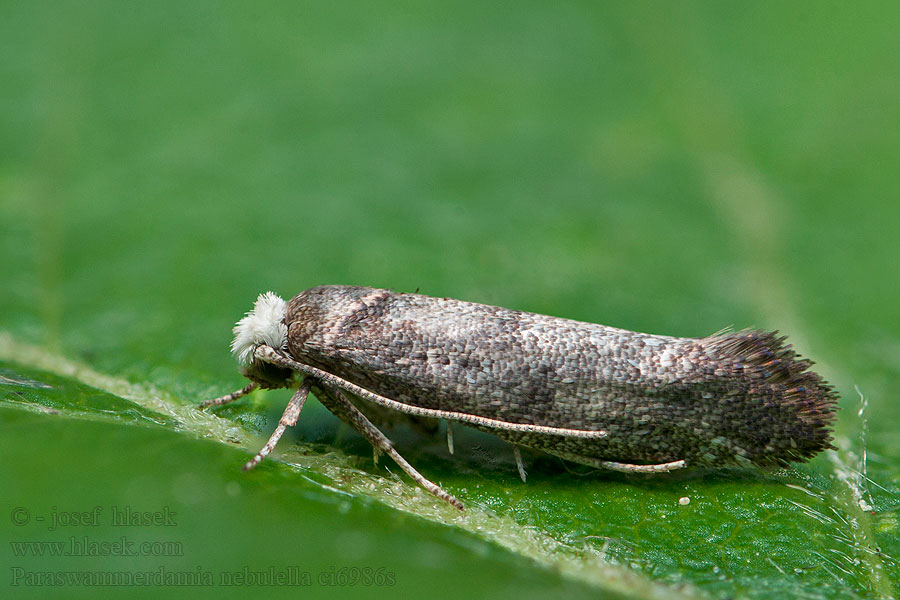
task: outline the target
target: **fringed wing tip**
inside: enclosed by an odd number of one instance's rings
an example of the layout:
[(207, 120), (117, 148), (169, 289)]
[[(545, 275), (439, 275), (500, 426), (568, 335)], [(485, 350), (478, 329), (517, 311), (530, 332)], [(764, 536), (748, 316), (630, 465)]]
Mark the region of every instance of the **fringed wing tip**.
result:
[(728, 331), (710, 336), (711, 348), (719, 361), (726, 365), (748, 385), (748, 395), (769, 406), (774, 423), (746, 423), (745, 427), (763, 430), (763, 426), (772, 427), (772, 439), (766, 440), (766, 448), (775, 447), (776, 451), (758, 453), (752, 460), (759, 465), (772, 464), (784, 466), (793, 461), (804, 461), (826, 449), (833, 449), (831, 428), (836, 418), (838, 394), (819, 374), (811, 369), (813, 362), (798, 355), (785, 336), (776, 331), (743, 330)]

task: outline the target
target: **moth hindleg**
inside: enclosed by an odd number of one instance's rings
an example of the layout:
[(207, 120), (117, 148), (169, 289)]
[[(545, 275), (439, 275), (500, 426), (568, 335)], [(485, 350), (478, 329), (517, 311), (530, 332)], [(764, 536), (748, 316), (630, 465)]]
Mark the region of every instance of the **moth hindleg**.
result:
[(665, 463), (653, 464), (631, 464), (599, 459), (582, 455), (550, 450), (542, 447), (543, 451), (561, 458), (586, 465), (604, 469), (630, 473), (657, 473), (668, 472), (680, 469), (686, 467), (686, 461), (683, 459)]
[(624, 472), (653, 473), (658, 473), (674, 471), (685, 467), (686, 463), (684, 459), (680, 460), (656, 464), (636, 464), (622, 463), (611, 461), (599, 461), (597, 465), (602, 468)]

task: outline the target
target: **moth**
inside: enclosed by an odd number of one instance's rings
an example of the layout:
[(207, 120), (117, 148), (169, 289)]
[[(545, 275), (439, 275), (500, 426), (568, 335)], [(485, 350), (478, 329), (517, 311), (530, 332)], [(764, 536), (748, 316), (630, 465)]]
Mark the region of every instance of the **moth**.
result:
[(203, 407), (227, 404), (259, 388), (297, 388), (269, 440), (243, 468), (252, 468), (271, 452), (287, 427), (295, 425), (310, 391), (333, 413), (364, 436), (378, 453), (388, 454), (411, 478), (434, 495), (461, 509), (463, 503), (414, 470), (373, 422), (379, 411), (396, 411), (410, 416), (447, 420), (448, 446), (453, 453), (451, 422), (493, 433), (512, 444), (521, 477), (526, 478), (519, 446), (535, 449), (584, 465), (633, 473), (658, 473), (693, 466), (781, 466), (808, 459), (830, 446), (838, 394), (776, 332), (751, 330), (722, 332), (703, 338), (684, 338), (638, 333), (612, 327), (457, 300), (366, 287), (333, 285), (310, 288), (286, 302), (270, 291), (259, 296), (252, 310), (236, 323), (231, 348), (250, 384), (238, 391), (203, 403)]

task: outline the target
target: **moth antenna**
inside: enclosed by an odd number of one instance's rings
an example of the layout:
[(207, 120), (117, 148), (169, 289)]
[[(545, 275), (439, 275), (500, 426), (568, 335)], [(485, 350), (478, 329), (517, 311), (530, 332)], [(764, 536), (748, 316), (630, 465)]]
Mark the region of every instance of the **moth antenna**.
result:
[(260, 450), (251, 460), (244, 464), (243, 470), (250, 470), (260, 463), (274, 448), (288, 426), (293, 426), (297, 423), (300, 413), (311, 388), (312, 382), (307, 379), (303, 383), (293, 395), (288, 404), (276, 428), (265, 445)]
[(454, 454), (454, 443), (453, 436), (452, 421), (446, 421), (447, 431), (447, 443), (449, 454), (452, 455)]
[(518, 470), (519, 475), (524, 484), (526, 481), (527, 475), (521, 453), (519, 446), (514, 443), (512, 446)]
[(462, 412), (440, 410), (408, 405), (377, 394), (333, 374), (308, 364), (301, 363), (286, 356), (270, 346), (262, 345), (255, 350), (254, 354), (259, 360), (309, 375), (329, 386), (342, 389), (354, 395), (379, 405), (411, 415), (441, 419), (450, 419), (472, 425), (497, 428), (499, 430), (553, 435), (563, 437), (572, 437), (588, 439), (600, 439), (608, 437), (609, 432), (604, 430), (587, 430), (546, 426), (529, 423), (515, 423)]
[(239, 390), (223, 396), (202, 402), (198, 408), (202, 409), (212, 406), (220, 406), (235, 401), (252, 392), (258, 388), (258, 384), (254, 383), (250, 383)]

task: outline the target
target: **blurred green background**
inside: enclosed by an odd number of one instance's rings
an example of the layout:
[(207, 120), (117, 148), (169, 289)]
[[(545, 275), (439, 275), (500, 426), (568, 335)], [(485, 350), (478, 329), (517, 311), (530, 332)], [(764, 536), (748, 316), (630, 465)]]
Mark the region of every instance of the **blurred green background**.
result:
[[(900, 10), (895, 3), (336, 3), (262, 3), (0, 2), (0, 490), (4, 596), (132, 594), (394, 596), (634, 597), (887, 598), (900, 590), (900, 406), (895, 398), (900, 384), (900, 181)], [(594, 472), (528, 453), (529, 481), (520, 483), (509, 447), (477, 432), (457, 431), (456, 456), (448, 456), (443, 441), (400, 426), (387, 432), (410, 462), (468, 504), (463, 515), (423, 494), (392, 464), (372, 465), (370, 447), (313, 401), (268, 462), (249, 474), (239, 467), (272, 430), (290, 394), (269, 391), (210, 415), (194, 410), (196, 403), (244, 385), (228, 352), (233, 322), (268, 288), (285, 296), (324, 283), (362, 284), (482, 302), (662, 334), (702, 337), (729, 325), (781, 329), (837, 388), (843, 397), (834, 451), (785, 471), (700, 472), (644, 477)], [(113, 514), (125, 508), (141, 513), (177, 513), (170, 524), (114, 525)], [(143, 586), (92, 586), (78, 576), (150, 573)], [(106, 544), (151, 543), (141, 555), (119, 556)]]

